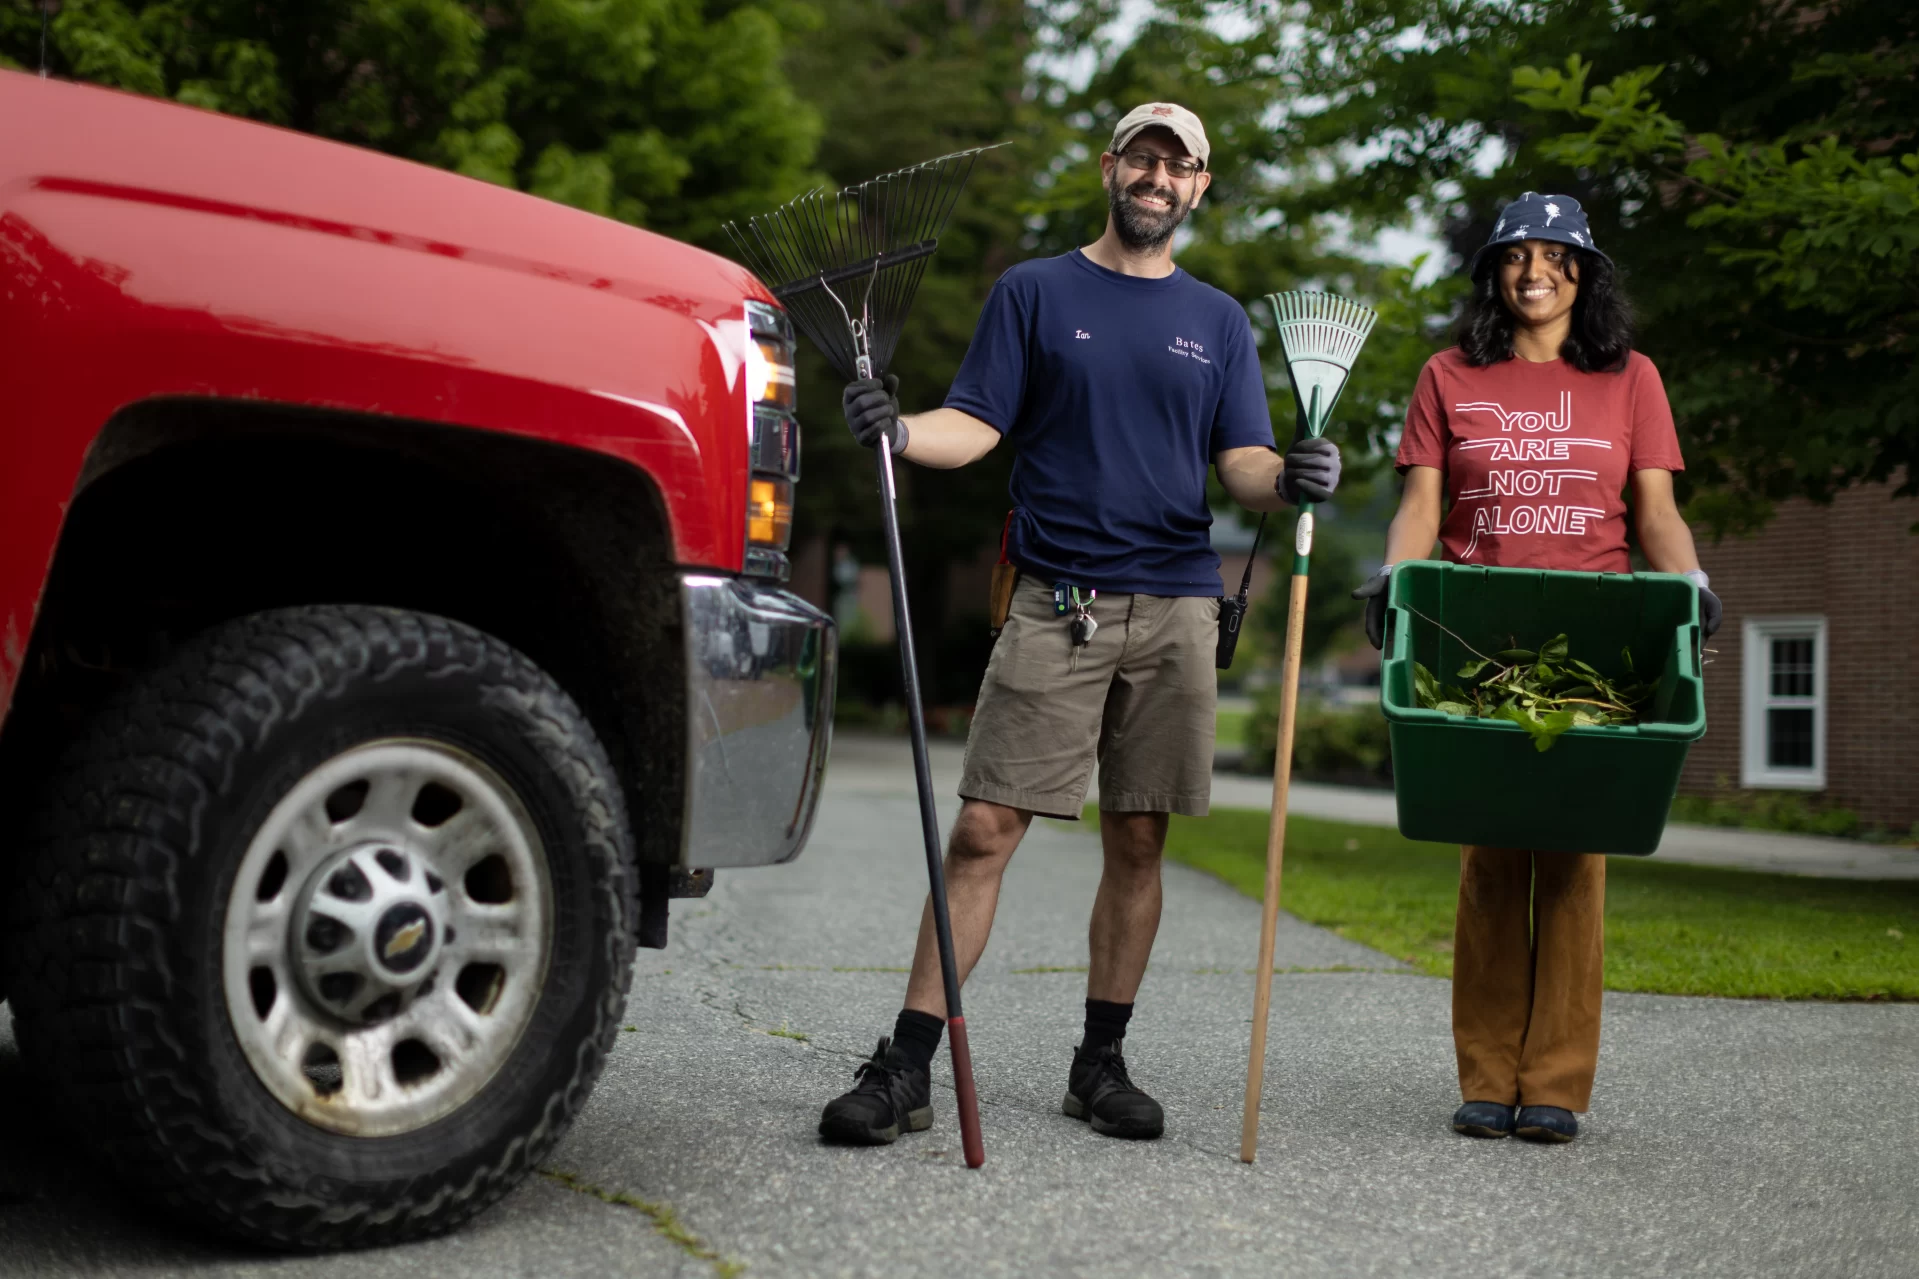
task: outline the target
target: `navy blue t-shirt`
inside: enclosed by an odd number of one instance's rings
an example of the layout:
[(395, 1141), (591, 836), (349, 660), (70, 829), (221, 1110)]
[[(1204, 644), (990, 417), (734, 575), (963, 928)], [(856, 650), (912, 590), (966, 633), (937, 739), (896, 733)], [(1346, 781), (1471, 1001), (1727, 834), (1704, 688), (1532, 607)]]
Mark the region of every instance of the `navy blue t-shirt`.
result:
[(1021, 263), (1003, 274), (986, 301), (975, 335), (945, 404), (991, 424), (1018, 448), (1010, 488), (1015, 510), (1008, 543), (1009, 559), (1043, 582), (1164, 596), (1215, 596), (1222, 593), (1218, 556), (1210, 546), (1206, 475), (1215, 454), (1235, 447), (1275, 446), (1264, 383), (1247, 314), (1233, 298), (1177, 269), (1170, 276), (1147, 280), (1106, 270), (1077, 252)]

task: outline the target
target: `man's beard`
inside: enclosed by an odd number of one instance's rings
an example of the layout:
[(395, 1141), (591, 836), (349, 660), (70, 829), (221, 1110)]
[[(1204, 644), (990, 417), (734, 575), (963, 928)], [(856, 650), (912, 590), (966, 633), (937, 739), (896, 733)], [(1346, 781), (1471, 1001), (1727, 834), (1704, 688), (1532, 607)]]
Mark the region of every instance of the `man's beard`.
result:
[[(1109, 202), (1115, 228), (1122, 243), (1129, 249), (1137, 252), (1157, 250), (1168, 242), (1190, 211), (1192, 205), (1181, 202), (1172, 187), (1155, 185), (1156, 174), (1144, 178), (1123, 189), (1119, 186), (1116, 174), (1108, 184)], [(1168, 201), (1168, 207), (1162, 211), (1149, 210), (1127, 197), (1149, 195)]]

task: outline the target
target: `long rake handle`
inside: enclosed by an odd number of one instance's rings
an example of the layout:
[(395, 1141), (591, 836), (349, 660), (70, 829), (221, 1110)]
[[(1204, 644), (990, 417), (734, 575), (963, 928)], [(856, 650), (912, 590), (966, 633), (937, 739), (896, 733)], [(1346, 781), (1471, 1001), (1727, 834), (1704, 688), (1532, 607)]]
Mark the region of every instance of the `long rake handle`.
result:
[(892, 453), (884, 440), (875, 450), (883, 506), (882, 520), (887, 548), (895, 625), (899, 645), (937, 945), (941, 967), (964, 1158), (968, 1167), (981, 1168), (985, 1159), (967, 1032), (960, 1003), (960, 982), (954, 949), (914, 644), (907, 597), (902, 545), (896, 510), (896, 484)]
[[(1242, 1127), (1240, 1159), (1250, 1165), (1256, 1158), (1259, 1116), (1266, 1051), (1292, 759), (1308, 583), (1307, 556), (1296, 556), (1290, 591), (1282, 673), (1282, 695), (1276, 740), (1273, 801), (1269, 831), (1261, 932), (1252, 1033)], [(1310, 508), (1302, 506), (1302, 518), (1310, 518)]]

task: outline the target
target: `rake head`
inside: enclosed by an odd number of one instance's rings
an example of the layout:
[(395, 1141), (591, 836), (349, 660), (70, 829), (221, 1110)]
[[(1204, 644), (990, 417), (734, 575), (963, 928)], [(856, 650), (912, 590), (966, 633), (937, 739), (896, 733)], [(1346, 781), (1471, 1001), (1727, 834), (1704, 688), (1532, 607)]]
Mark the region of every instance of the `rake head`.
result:
[(1270, 295), (1289, 376), (1308, 436), (1321, 436), (1358, 355), (1378, 318), (1375, 312), (1361, 305), (1327, 293), (1296, 291)]
[(916, 291), (960, 193), (985, 147), (949, 154), (834, 192), (810, 191), (774, 211), (725, 226), (744, 263), (757, 274), (843, 378), (878, 376), (889, 366)]

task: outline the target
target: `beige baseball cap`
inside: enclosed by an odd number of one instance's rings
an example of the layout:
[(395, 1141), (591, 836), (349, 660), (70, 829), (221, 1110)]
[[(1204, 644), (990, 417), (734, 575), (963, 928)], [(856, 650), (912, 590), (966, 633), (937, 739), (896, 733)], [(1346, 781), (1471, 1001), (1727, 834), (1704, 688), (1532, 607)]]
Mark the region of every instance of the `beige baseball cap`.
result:
[(1157, 126), (1170, 130), (1185, 146), (1190, 154), (1205, 166), (1209, 159), (1210, 145), (1199, 117), (1189, 110), (1176, 104), (1155, 102), (1139, 105), (1126, 114), (1115, 129), (1109, 150), (1117, 155), (1144, 129)]

